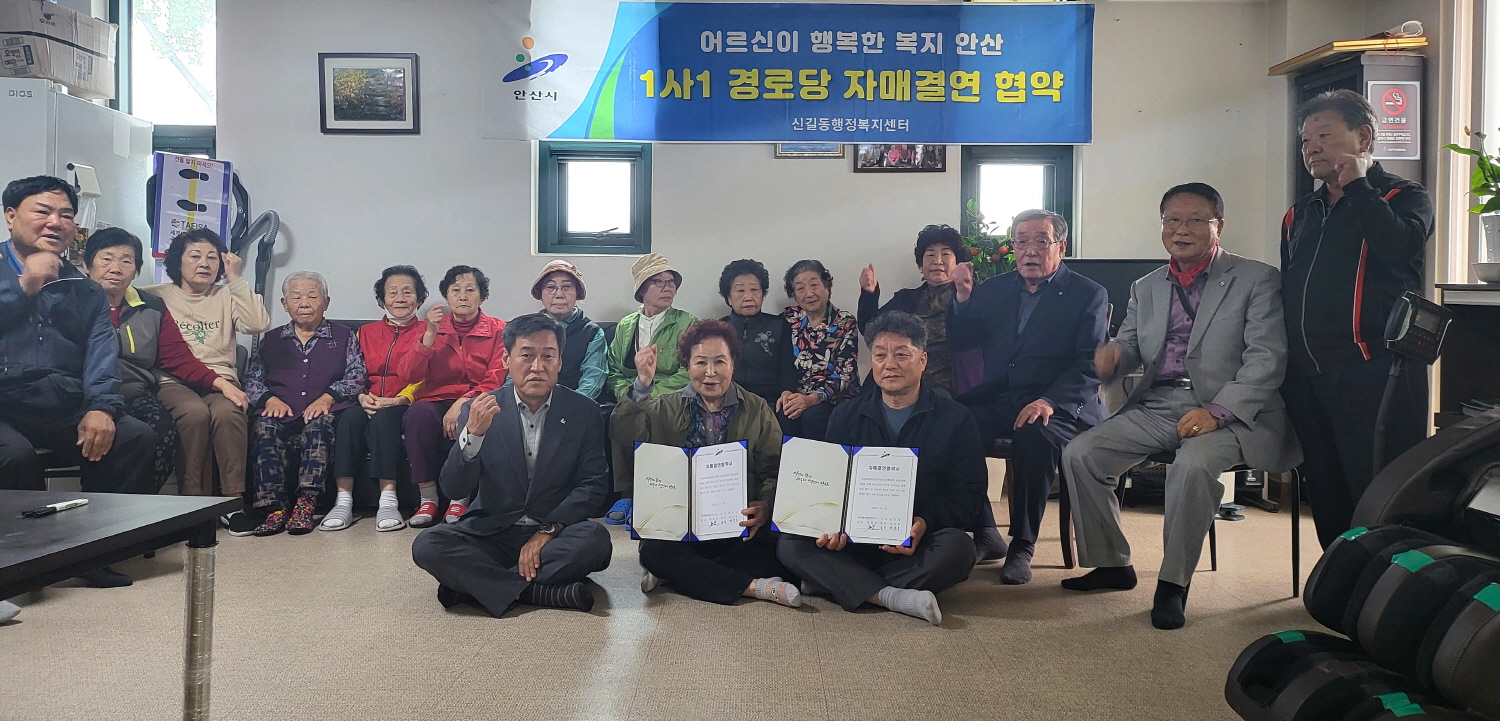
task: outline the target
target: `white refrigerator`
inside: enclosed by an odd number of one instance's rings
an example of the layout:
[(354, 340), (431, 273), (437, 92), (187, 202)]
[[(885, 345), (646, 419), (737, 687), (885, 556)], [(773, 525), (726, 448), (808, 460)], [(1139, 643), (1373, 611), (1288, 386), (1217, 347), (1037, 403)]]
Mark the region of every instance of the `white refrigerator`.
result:
[[(95, 221), (88, 231), (103, 227), (120, 227), (138, 236), (149, 249), (150, 232), (146, 216), (146, 181), (152, 170), (152, 124), (116, 110), (60, 92), (52, 81), (36, 79), (0, 79), (0, 185), (15, 179), (43, 174), (54, 175), (76, 184), (78, 180), (70, 164), (94, 168), (100, 195), (96, 200)], [(148, 260), (141, 269), (141, 278), (150, 280), (152, 270)]]

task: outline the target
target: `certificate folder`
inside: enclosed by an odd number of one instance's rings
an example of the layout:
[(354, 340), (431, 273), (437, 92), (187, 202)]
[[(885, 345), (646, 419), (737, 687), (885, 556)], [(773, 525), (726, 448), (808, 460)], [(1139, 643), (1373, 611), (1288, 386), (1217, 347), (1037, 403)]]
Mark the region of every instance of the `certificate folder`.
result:
[(850, 447), (798, 438), (784, 438), (772, 528), (786, 533), (811, 537), (846, 533), (852, 542), (888, 545), (909, 545), (915, 491), (917, 456), (916, 449), (884, 447)]
[(695, 541), (739, 537), (749, 532), (738, 524), (745, 518), (740, 512), (748, 506), (748, 442), (737, 442), (691, 449), (639, 442), (635, 446), (635, 485), (630, 524), (632, 538), (677, 541)]

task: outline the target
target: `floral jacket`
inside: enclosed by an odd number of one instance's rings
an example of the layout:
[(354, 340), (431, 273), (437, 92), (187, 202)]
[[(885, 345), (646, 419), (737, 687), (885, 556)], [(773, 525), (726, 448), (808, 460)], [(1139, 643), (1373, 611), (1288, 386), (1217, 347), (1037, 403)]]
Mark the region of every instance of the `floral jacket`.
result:
[(837, 309), (830, 304), (826, 312), (826, 325), (817, 328), (799, 305), (793, 305), (783, 310), (783, 316), (791, 326), (793, 344), (796, 354), (795, 365), (800, 374), (796, 391), (800, 393), (815, 393), (824, 401), (835, 403), (858, 394), (859, 384), (858, 358), (859, 354), (857, 321), (854, 315)]

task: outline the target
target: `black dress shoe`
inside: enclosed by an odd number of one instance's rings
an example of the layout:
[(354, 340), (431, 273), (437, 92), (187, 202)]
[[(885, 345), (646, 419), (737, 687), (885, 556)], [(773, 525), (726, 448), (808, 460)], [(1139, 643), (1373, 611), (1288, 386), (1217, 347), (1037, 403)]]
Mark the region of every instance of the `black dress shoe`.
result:
[(90, 588), (111, 588), (131, 586), (134, 581), (128, 576), (118, 572), (108, 567), (104, 567), (81, 575), (79, 578), (85, 581)]

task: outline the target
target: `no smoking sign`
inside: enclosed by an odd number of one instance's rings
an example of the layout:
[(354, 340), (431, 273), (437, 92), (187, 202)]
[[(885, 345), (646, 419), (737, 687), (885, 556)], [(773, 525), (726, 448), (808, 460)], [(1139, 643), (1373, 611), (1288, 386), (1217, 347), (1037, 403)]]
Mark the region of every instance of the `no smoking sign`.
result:
[(1412, 81), (1368, 81), (1366, 95), (1376, 114), (1373, 155), (1375, 160), (1420, 160), (1420, 84)]

